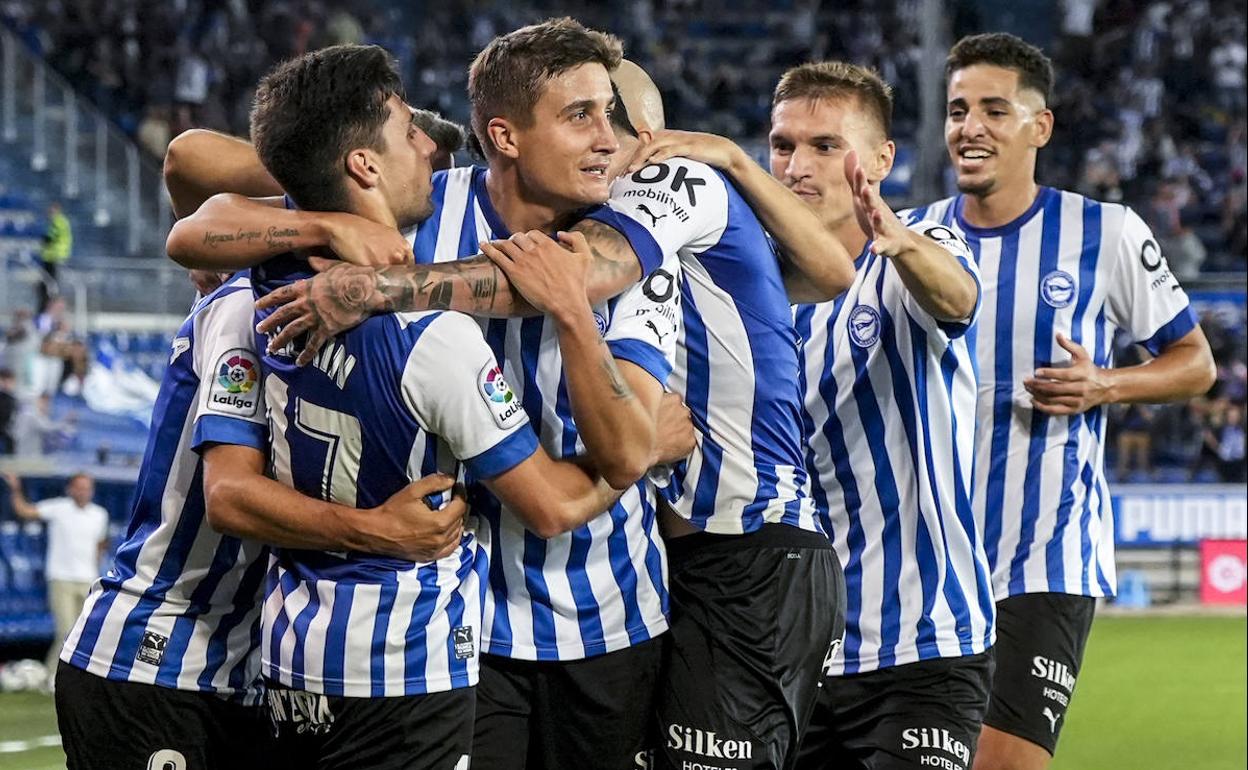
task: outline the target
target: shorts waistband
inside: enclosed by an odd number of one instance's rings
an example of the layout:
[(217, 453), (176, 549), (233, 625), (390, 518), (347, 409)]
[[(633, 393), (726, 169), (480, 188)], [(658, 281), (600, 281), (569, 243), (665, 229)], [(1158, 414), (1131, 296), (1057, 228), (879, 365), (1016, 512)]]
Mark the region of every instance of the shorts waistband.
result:
[(734, 551), (750, 549), (779, 548), (806, 548), (832, 550), (832, 544), (823, 534), (780, 523), (765, 523), (759, 529), (743, 534), (717, 534), (699, 532), (667, 540), (665, 544), (669, 561), (678, 561), (705, 551)]

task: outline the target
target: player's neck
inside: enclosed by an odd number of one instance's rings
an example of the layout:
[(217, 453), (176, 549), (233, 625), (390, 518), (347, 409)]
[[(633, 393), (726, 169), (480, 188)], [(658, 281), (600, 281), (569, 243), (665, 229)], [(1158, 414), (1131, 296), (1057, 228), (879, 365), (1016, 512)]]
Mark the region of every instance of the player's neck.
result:
[(991, 228), (1000, 227), (1009, 223), (1021, 216), (1030, 208), (1039, 192), (1039, 186), (1031, 177), (1023, 183), (1002, 187), (982, 196), (971, 194), (964, 195), (963, 200), (962, 217), (969, 224), (978, 228)]
[(552, 232), (567, 218), (567, 212), (553, 205), (540, 201), (524, 183), (514, 168), (498, 168), (491, 166), (486, 175), (486, 189), (493, 207), (511, 234), (533, 230)]
[(852, 259), (857, 259), (869, 241), (869, 236), (860, 228), (855, 215), (851, 214), (837, 221), (825, 222), (825, 226), (830, 231), (849, 253)]

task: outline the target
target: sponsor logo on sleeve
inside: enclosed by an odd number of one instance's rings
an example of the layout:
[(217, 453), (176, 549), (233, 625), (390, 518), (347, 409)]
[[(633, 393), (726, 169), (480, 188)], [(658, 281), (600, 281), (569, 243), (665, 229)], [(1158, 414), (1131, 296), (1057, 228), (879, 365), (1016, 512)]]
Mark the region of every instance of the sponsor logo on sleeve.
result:
[(970, 767), (971, 753), (969, 745), (947, 729), (939, 727), (913, 727), (902, 730), (902, 751), (919, 753), (919, 766), (943, 768), (945, 770), (966, 770)]
[(1067, 307), (1073, 302), (1076, 294), (1076, 286), (1073, 276), (1063, 270), (1054, 270), (1046, 275), (1041, 282), (1041, 295), (1046, 304), (1058, 309)]
[(191, 347), (191, 343), (189, 337), (178, 337), (173, 340), (169, 362), (171, 365), (181, 355)]
[(520, 424), (522, 420), (523, 408), (499, 366), (492, 362), (482, 368), (478, 376), (478, 391), (485, 403), (499, 428), (507, 429)]
[(862, 348), (867, 348), (875, 344), (880, 336), (880, 317), (878, 311), (869, 305), (860, 304), (855, 306), (848, 316), (848, 330), (851, 341), (856, 345)]
[(1148, 272), (1155, 272), (1162, 266), (1164, 259), (1156, 242), (1151, 239), (1146, 239), (1141, 247), (1140, 258), (1141, 265)]
[(929, 227), (922, 232), (925, 236), (935, 241), (949, 251), (970, 258), (971, 254), (969, 248), (964, 239), (949, 228), (942, 225)]
[(261, 391), (259, 386), (260, 372), (259, 361), (252, 351), (240, 348), (227, 351), (218, 360), (214, 370), (215, 374), (209, 386), (207, 409), (235, 416), (251, 417), (256, 415)]

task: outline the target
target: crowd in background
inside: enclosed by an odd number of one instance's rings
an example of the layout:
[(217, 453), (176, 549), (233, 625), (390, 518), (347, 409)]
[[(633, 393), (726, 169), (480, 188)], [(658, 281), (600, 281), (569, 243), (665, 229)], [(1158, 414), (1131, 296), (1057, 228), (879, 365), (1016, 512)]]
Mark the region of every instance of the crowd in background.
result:
[[(897, 90), (895, 136), (912, 142), (918, 124), (919, 0), (843, 0), (639, 0), (627, 3), (580, 3), (569, 0), (467, 0), (463, 2), (352, 0), (3, 0), (0, 15), (156, 157), (172, 137), (190, 126), (205, 126), (245, 135), (251, 95), (258, 76), (279, 60), (326, 44), (370, 42), (385, 46), (399, 59), (411, 103), (466, 122), (466, 67), (475, 53), (496, 34), (548, 16), (567, 13), (623, 37), (629, 55), (649, 70), (663, 92), (671, 125), (754, 141), (765, 135), (771, 89), (783, 69), (803, 61), (836, 57), (874, 65)], [(1101, 199), (1131, 203), (1152, 224), (1180, 279), (1205, 271), (1245, 270), (1248, 247), (1245, 104), (1245, 9), (1230, 0), (1050, 0), (1053, 27), (1047, 39), (1037, 40), (1060, 65), (1053, 106), (1058, 116), (1056, 139), (1042, 157), (1041, 180)], [(961, 35), (986, 28), (980, 2), (947, 2), (950, 35)]]
[[(548, 16), (567, 14), (623, 37), (628, 55), (648, 69), (662, 90), (670, 125), (759, 141), (766, 133), (771, 89), (783, 69), (806, 60), (838, 57), (871, 64), (896, 87), (895, 136), (913, 142), (918, 123), (919, 1), (719, 0), (639, 0), (627, 3), (575, 3), (570, 0), (465, 1), (309, 0), (0, 0), (0, 17), (154, 156), (160, 157), (172, 136), (195, 125), (246, 135), (250, 101), (258, 76), (278, 61), (325, 44), (376, 42), (396, 55), (412, 103), (466, 123), (466, 68), (476, 51), (497, 34)], [(1053, 105), (1058, 120), (1054, 141), (1041, 155), (1040, 180), (1103, 200), (1128, 202), (1151, 224), (1177, 276), (1248, 269), (1248, 130), (1245, 123), (1245, 9), (1240, 3), (1209, 0), (1053, 0), (1051, 39), (1038, 40), (1059, 65)], [(1247, 369), (1242, 314), (1235, 320), (1205, 318), (1219, 368), (1218, 385), (1209, 396), (1184, 405), (1113, 407), (1109, 445), (1114, 475), (1123, 480), (1243, 480)], [(11, 437), (17, 420), (39, 427), (38, 452), (64, 441), (73, 428), (51, 420), (46, 398), (81, 381), (84, 351), (71, 332), (62, 304), (38, 317), (15, 315), (0, 338), (0, 452), (16, 450)], [(948, 3), (950, 32), (954, 37), (985, 29), (973, 0)], [(25, 393), (10, 409), (4, 393)], [(1120, 357), (1128, 361), (1139, 349), (1125, 349)]]

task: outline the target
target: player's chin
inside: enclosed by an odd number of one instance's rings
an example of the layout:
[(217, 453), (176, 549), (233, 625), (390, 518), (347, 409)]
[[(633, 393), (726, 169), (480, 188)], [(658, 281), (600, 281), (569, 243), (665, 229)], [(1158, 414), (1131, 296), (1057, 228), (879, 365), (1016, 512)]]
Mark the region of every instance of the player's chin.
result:
[[(583, 205), (592, 205), (604, 203), (608, 200), (610, 184), (608, 179), (605, 177), (601, 179), (590, 178), (584, 179), (577, 186), (576, 200)], [(582, 174), (583, 178), (590, 175)]]

